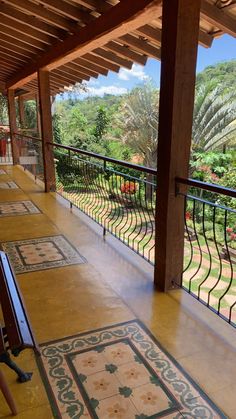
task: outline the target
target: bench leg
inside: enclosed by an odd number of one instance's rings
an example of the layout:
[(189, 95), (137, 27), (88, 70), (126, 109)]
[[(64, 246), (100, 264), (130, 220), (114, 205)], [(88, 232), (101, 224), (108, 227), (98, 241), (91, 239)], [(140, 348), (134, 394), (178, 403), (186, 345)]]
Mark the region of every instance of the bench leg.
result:
[(18, 376), (18, 381), (21, 383), (31, 380), (32, 374), (34, 373), (29, 372), (25, 372), (23, 371), (13, 362), (8, 353), (3, 353), (5, 354), (0, 355), (0, 362), (1, 362), (5, 363), (8, 367), (15, 371)]
[(7, 384), (5, 380), (5, 378), (1, 370), (0, 371), (0, 388), (11, 411), (13, 415), (17, 415), (17, 409), (14, 400)]

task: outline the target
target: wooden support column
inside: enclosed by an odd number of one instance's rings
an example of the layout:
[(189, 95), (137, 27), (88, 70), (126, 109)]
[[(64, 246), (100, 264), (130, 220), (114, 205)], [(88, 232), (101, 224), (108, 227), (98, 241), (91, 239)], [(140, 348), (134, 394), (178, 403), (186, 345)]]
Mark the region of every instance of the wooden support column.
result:
[(24, 100), (23, 96), (19, 96), (18, 98), (19, 112), (20, 126), (21, 128), (25, 126), (25, 121), (24, 104)]
[(14, 93), (14, 89), (8, 89), (8, 105), (9, 125), (10, 129), (11, 147), (12, 151), (13, 165), (18, 164), (19, 154), (19, 150), (16, 142), (15, 133), (17, 132), (16, 113), (15, 98)]
[(49, 145), (48, 142), (53, 142), (52, 121), (51, 111), (50, 88), (49, 72), (47, 70), (39, 69), (38, 72), (39, 107), (40, 111), (41, 128), (42, 138), (42, 146), (44, 166), (44, 174), (45, 188), (45, 192), (55, 191), (55, 171), (53, 153), (52, 146)]
[(184, 236), (184, 197), (176, 196), (175, 177), (188, 177), (191, 140), (193, 110), (198, 37), (199, 30), (200, 0), (163, 0), (162, 26), (161, 80), (160, 99), (159, 130), (157, 176), (157, 202), (156, 225), (156, 244), (155, 283), (160, 290), (165, 291), (181, 284), (181, 275), (183, 268)]

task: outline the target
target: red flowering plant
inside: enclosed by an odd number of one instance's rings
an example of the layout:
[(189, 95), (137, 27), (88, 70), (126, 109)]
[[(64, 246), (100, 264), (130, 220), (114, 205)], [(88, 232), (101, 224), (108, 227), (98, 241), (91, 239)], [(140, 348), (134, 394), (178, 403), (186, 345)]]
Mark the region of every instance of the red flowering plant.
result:
[(135, 193), (138, 189), (138, 184), (134, 183), (136, 182), (130, 181), (125, 181), (122, 185), (121, 183), (120, 189), (121, 193), (127, 194), (130, 195), (135, 194)]
[(236, 224), (232, 227), (227, 227), (226, 230), (227, 236), (227, 240), (230, 244), (231, 247), (231, 244), (235, 244), (236, 246)]
[(192, 219), (192, 216), (190, 211), (186, 211), (185, 216), (185, 217), (187, 221)]

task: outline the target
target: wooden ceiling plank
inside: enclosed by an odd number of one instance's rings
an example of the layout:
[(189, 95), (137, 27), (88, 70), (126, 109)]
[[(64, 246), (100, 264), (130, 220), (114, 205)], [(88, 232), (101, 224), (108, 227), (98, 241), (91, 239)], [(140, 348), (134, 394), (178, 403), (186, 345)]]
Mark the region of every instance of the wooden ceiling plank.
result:
[(8, 28), (0, 23), (0, 33), (3, 35), (0, 35), (0, 36), (4, 35), (8, 37), (10, 38), (8, 39), (15, 40), (12, 42), (14, 42), (20, 39), (19, 43), (20, 42), (26, 46), (32, 47), (37, 49), (40, 50), (44, 50), (46, 45), (46, 44), (35, 39), (30, 37), (29, 35), (25, 35), (21, 33), (18, 32), (18, 31), (11, 28)]
[(21, 40), (10, 37), (5, 34), (1, 33), (0, 37), (1, 39), (1, 41), (3, 41), (6, 43), (10, 44), (19, 48), (24, 51), (26, 51), (30, 52), (34, 54), (37, 54), (38, 50), (35, 48), (25, 43), (21, 42)]
[(58, 0), (39, 0), (40, 3), (44, 5), (49, 7), (56, 12), (58, 12), (58, 11), (69, 18), (77, 21), (78, 20), (85, 22), (89, 21), (89, 14), (86, 12), (71, 4), (61, 1), (60, 3), (60, 7), (58, 4)]
[(1, 54), (0, 54), (2, 57), (5, 56), (9, 57), (13, 62), (16, 61), (20, 62), (25, 63), (28, 61), (21, 56), (18, 55), (20, 54), (14, 53), (6, 49), (0, 45), (0, 48)]
[(13, 28), (24, 35), (28, 35), (32, 38), (34, 38), (39, 41), (43, 42), (46, 44), (51, 45), (54, 39), (54, 38), (43, 33), (32, 27), (27, 27), (25, 24), (10, 18), (10, 17), (3, 15), (2, 15), (0, 19), (2, 25), (6, 26), (6, 27), (11, 29)]
[(102, 0), (73, 0), (75, 3), (83, 6), (91, 10), (92, 11), (97, 11), (100, 13), (104, 13), (108, 11), (112, 6), (112, 5)]
[(96, 78), (98, 77), (99, 73), (87, 68), (87, 69), (79, 65), (72, 62), (66, 64), (65, 67), (75, 71), (75, 72), (79, 71), (82, 75), (83, 74)]
[(220, 9), (216, 6), (207, 2), (206, 0), (202, 0), (201, 3), (201, 12), (200, 12), (202, 17), (214, 26), (215, 26), (234, 37), (236, 37), (236, 20), (228, 14), (227, 13), (224, 9)]
[(118, 55), (122, 57), (130, 59), (134, 62), (138, 64), (145, 65), (147, 60), (147, 57), (144, 56), (133, 51), (129, 48), (117, 43), (113, 41), (111, 41), (105, 45), (105, 48), (110, 50), (114, 52)]
[(93, 49), (93, 54), (95, 54), (99, 56), (97, 57), (101, 57), (109, 61), (110, 62), (126, 68), (131, 69), (133, 64), (133, 62), (129, 60), (122, 58), (113, 53), (114, 52), (104, 50), (103, 48), (98, 48), (94, 50)]
[(78, 83), (83, 81), (81, 80), (76, 80), (73, 78), (68, 77), (70, 76), (63, 76), (58, 73), (57, 70), (53, 70), (53, 72), (50, 72), (50, 79), (60, 81), (63, 83), (63, 82), (71, 84), (74, 84), (78, 82)]
[[(65, 65), (58, 68), (57, 70), (60, 70), (75, 77), (81, 78), (87, 80), (89, 80), (91, 76), (91, 75), (86, 74), (85, 72), (81, 72), (78, 70), (75, 71), (75, 70), (69, 67), (67, 66), (69, 65)], [(98, 76), (97, 74), (96, 76)]]
[(103, 58), (93, 54), (93, 50), (91, 53), (88, 53), (83, 56), (86, 59), (96, 64), (96, 62), (99, 66), (104, 68), (115, 72), (119, 72), (120, 67), (119, 66), (114, 64)]
[(17, 87), (36, 76), (35, 74), (39, 68), (44, 68), (51, 70), (57, 67), (84, 55), (114, 39), (119, 38), (128, 33), (136, 29), (146, 23), (151, 21), (156, 14), (160, 15), (161, 4), (161, 0), (138, 0), (134, 1), (121, 0), (118, 4), (96, 19), (96, 26), (93, 21), (80, 30), (78, 34), (69, 36), (62, 42), (58, 42), (37, 60), (9, 81), (7, 87)]
[(9, 68), (14, 71), (16, 70), (16, 64), (8, 62), (4, 59), (4, 62), (1, 58), (0, 61), (0, 66), (3, 67)]
[(89, 76), (83, 75), (77, 73), (76, 75), (71, 73), (70, 71), (66, 69), (62, 66), (63, 67), (58, 68), (52, 72), (56, 73), (54, 74), (58, 74), (60, 75), (69, 79), (77, 81), (78, 80), (89, 80), (90, 78)]
[[(59, 28), (64, 30), (68, 30), (77, 29), (77, 26), (74, 21), (70, 21), (66, 18), (64, 18), (61, 16), (51, 11), (40, 5), (37, 5), (27, 0), (4, 0), (4, 1), (12, 6), (16, 6), (24, 12), (29, 12), (34, 16), (38, 18), (43, 19), (43, 21), (53, 25)], [(61, 6), (62, 2), (60, 2)], [(60, 7), (59, 5), (59, 9), (60, 11)], [(58, 10), (58, 5), (57, 7)], [(58, 0), (57, 3), (58, 4)]]
[(87, 60), (81, 57), (77, 59), (75, 59), (72, 63), (79, 65), (85, 68), (93, 71), (98, 72), (98, 73), (106, 76), (108, 74), (108, 70), (106, 70), (102, 67)]
[[(25, 24), (32, 28), (37, 28), (37, 30), (42, 32), (48, 35), (52, 36), (56, 38), (63, 38), (64, 36), (64, 31), (61, 31), (56, 28), (52, 26), (47, 24), (33, 16), (31, 16), (20, 11), (15, 9), (15, 8), (5, 4), (1, 4), (0, 14), (8, 16), (12, 19)], [(20, 2), (16, 0), (18, 4), (21, 4), (22, 0)]]
[(7, 42), (1, 37), (1, 45), (10, 51), (12, 51), (20, 54), (20, 55), (25, 57), (29, 59), (33, 59), (34, 56), (37, 52), (34, 51), (34, 54), (33, 54), (26, 50), (22, 48), (17, 46), (15, 43)]
[(132, 47), (136, 50), (142, 53), (152, 57), (160, 60), (161, 58), (161, 50), (149, 44), (143, 40), (137, 38), (129, 34), (128, 34), (119, 38), (123, 43), (128, 45)]

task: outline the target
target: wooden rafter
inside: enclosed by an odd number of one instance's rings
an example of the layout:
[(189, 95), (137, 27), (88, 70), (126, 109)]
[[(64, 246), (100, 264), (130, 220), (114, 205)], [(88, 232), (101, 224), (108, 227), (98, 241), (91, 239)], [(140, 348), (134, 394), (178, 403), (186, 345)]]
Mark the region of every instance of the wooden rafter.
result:
[(127, 58), (138, 64), (145, 65), (147, 60), (147, 57), (136, 52), (125, 46), (113, 41), (111, 41), (105, 45), (105, 48), (112, 51), (118, 55), (122, 57)]
[[(63, 31), (61, 32), (56, 28), (50, 25), (49, 25), (33, 16), (24, 13), (12, 7), (5, 4), (1, 4), (1, 8), (0, 11), (2, 15), (10, 16), (11, 18), (12, 19), (23, 23), (28, 26), (32, 28), (37, 28), (37, 30), (42, 32), (48, 35), (52, 36), (56, 38), (63, 38)], [(16, 3), (21, 4), (21, 1)]]
[(201, 16), (203, 16), (205, 20), (206, 20), (215, 26), (234, 37), (236, 37), (236, 24), (235, 19), (232, 18), (224, 9), (220, 9), (217, 7), (208, 3), (206, 0), (202, 0), (201, 3)]
[(73, 35), (66, 38), (63, 43), (57, 43), (35, 63), (30, 65), (27, 69), (25, 69), (16, 77), (7, 83), (7, 87), (17, 87), (33, 78), (38, 68), (46, 68), (51, 70), (76, 58), (82, 56), (96, 48), (101, 46), (115, 38), (118, 38), (138, 28), (144, 23), (152, 20), (158, 10), (160, 10), (160, 0), (137, 0), (131, 3), (125, 0), (121, 0), (121, 2), (96, 19), (96, 25), (92, 22), (80, 30), (79, 34)]
[(160, 59), (161, 57), (160, 49), (153, 45), (151, 45), (144, 40), (145, 39), (140, 39), (132, 35), (128, 34), (119, 38), (123, 43), (130, 46), (134, 48), (141, 53), (142, 53), (154, 58)]
[(1, 24), (6, 27), (6, 33), (8, 32), (8, 28), (14, 28), (15, 31), (17, 31), (21, 34), (26, 35), (37, 40), (46, 44), (51, 45), (54, 39), (53, 37), (46, 34), (38, 30), (37, 25), (35, 29), (35, 27), (27, 27), (25, 24), (15, 20), (9, 17), (10, 16), (1, 15)]
[(23, 44), (31, 46), (40, 50), (44, 50), (45, 48), (45, 43), (39, 41), (35, 39), (35, 38), (28, 35), (24, 35), (23, 33), (18, 33), (20, 32), (16, 30), (5, 26), (0, 23), (0, 33), (6, 36), (7, 36), (14, 42), (20, 38), (20, 42), (25, 43)]

